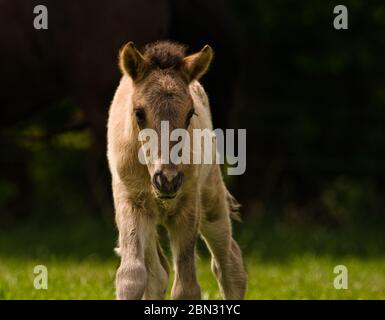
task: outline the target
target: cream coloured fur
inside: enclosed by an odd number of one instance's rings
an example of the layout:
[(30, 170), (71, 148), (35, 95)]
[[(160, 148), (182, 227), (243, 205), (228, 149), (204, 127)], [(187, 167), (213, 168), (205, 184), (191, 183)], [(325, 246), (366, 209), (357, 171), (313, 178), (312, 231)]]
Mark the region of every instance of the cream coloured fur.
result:
[[(229, 194), (223, 181), (219, 165), (185, 165), (185, 179), (176, 199), (168, 200), (158, 199), (152, 191), (149, 168), (139, 163), (138, 152), (140, 145), (138, 138), (138, 130), (133, 114), (133, 95), (135, 91), (135, 83), (126, 73), (122, 78), (110, 108), (108, 124), (108, 149), (107, 153), (112, 179), (112, 185), (117, 225), (119, 234), (117, 251), (122, 259), (116, 275), (116, 295), (118, 299), (163, 299), (168, 285), (168, 263), (158, 242), (157, 225), (162, 224), (168, 230), (173, 257), (173, 266), (175, 270), (175, 277), (171, 293), (172, 299), (200, 299), (201, 295), (195, 269), (195, 247), (197, 236), (201, 234), (212, 255), (212, 269), (217, 279), (222, 296), (227, 299), (243, 299), (246, 287), (246, 276), (240, 250), (232, 236), (230, 216)], [(196, 79), (189, 84), (189, 89), (197, 116), (192, 118), (189, 132), (194, 128), (212, 128), (208, 98), (203, 88)]]

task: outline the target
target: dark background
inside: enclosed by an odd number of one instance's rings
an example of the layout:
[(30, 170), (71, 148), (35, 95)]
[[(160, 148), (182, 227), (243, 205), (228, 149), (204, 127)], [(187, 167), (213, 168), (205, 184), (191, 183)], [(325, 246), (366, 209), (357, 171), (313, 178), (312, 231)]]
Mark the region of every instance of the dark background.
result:
[[(323, 225), (333, 228), (351, 224), (384, 225), (385, 131), (385, 3), (361, 0), (338, 2), (321, 0), (307, 1), (171, 0), (149, 1), (34, 1), (6, 0), (0, 2), (0, 151), (0, 224), (54, 223), (76, 221), (85, 217), (113, 224), (113, 213), (109, 175), (105, 153), (106, 118), (109, 105), (120, 77), (117, 62), (118, 49), (126, 42), (132, 40), (140, 47), (153, 40), (170, 39), (187, 44), (193, 53), (207, 43), (217, 52), (212, 66), (202, 81), (210, 98), (215, 128), (247, 128), (247, 169), (245, 175), (225, 177), (230, 190), (243, 204), (242, 216), (249, 221), (271, 216), (288, 224)], [(347, 5), (349, 15), (349, 30), (333, 29), (333, 7), (339, 4)], [(44, 3), (48, 8), (48, 30), (34, 30), (33, 25), (33, 6)]]

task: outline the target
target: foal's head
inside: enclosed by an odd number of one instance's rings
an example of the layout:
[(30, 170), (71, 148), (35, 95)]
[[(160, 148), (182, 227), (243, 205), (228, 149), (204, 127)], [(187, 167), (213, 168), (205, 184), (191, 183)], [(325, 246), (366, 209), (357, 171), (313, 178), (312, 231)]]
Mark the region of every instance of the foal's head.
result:
[[(146, 46), (143, 53), (139, 52), (131, 42), (125, 45), (120, 53), (120, 66), (123, 72), (131, 77), (133, 81), (132, 110), (131, 118), (138, 131), (147, 128), (155, 130), (159, 138), (158, 156), (159, 162), (146, 164), (148, 169), (154, 191), (158, 198), (169, 199), (175, 197), (183, 182), (185, 167), (181, 164), (175, 164), (170, 161), (167, 165), (161, 159), (161, 121), (167, 121), (169, 125), (169, 131), (176, 129), (189, 129), (190, 121), (195, 114), (194, 105), (189, 89), (190, 82), (198, 79), (207, 71), (213, 55), (212, 48), (206, 45), (200, 52), (187, 56), (185, 54), (185, 47), (175, 43), (164, 41), (151, 44)], [(178, 142), (169, 141), (169, 149)]]

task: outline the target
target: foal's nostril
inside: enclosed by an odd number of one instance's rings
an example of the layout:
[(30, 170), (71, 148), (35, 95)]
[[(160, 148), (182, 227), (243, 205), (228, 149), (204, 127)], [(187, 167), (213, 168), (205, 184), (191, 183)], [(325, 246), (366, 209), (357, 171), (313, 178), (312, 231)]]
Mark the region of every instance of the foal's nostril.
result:
[(161, 190), (162, 188), (162, 173), (160, 172), (156, 172), (154, 175), (154, 184), (158, 190)]
[(180, 187), (183, 181), (183, 173), (179, 172), (178, 173), (175, 177), (174, 177), (172, 181), (174, 192), (176, 192)]

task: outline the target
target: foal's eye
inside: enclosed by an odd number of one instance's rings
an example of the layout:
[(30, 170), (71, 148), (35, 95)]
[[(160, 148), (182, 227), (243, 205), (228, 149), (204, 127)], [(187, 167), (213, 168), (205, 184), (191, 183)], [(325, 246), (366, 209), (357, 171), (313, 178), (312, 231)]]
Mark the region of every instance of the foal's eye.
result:
[(134, 112), (135, 114), (135, 116), (139, 125), (143, 125), (146, 119), (145, 112), (142, 108), (135, 108)]

